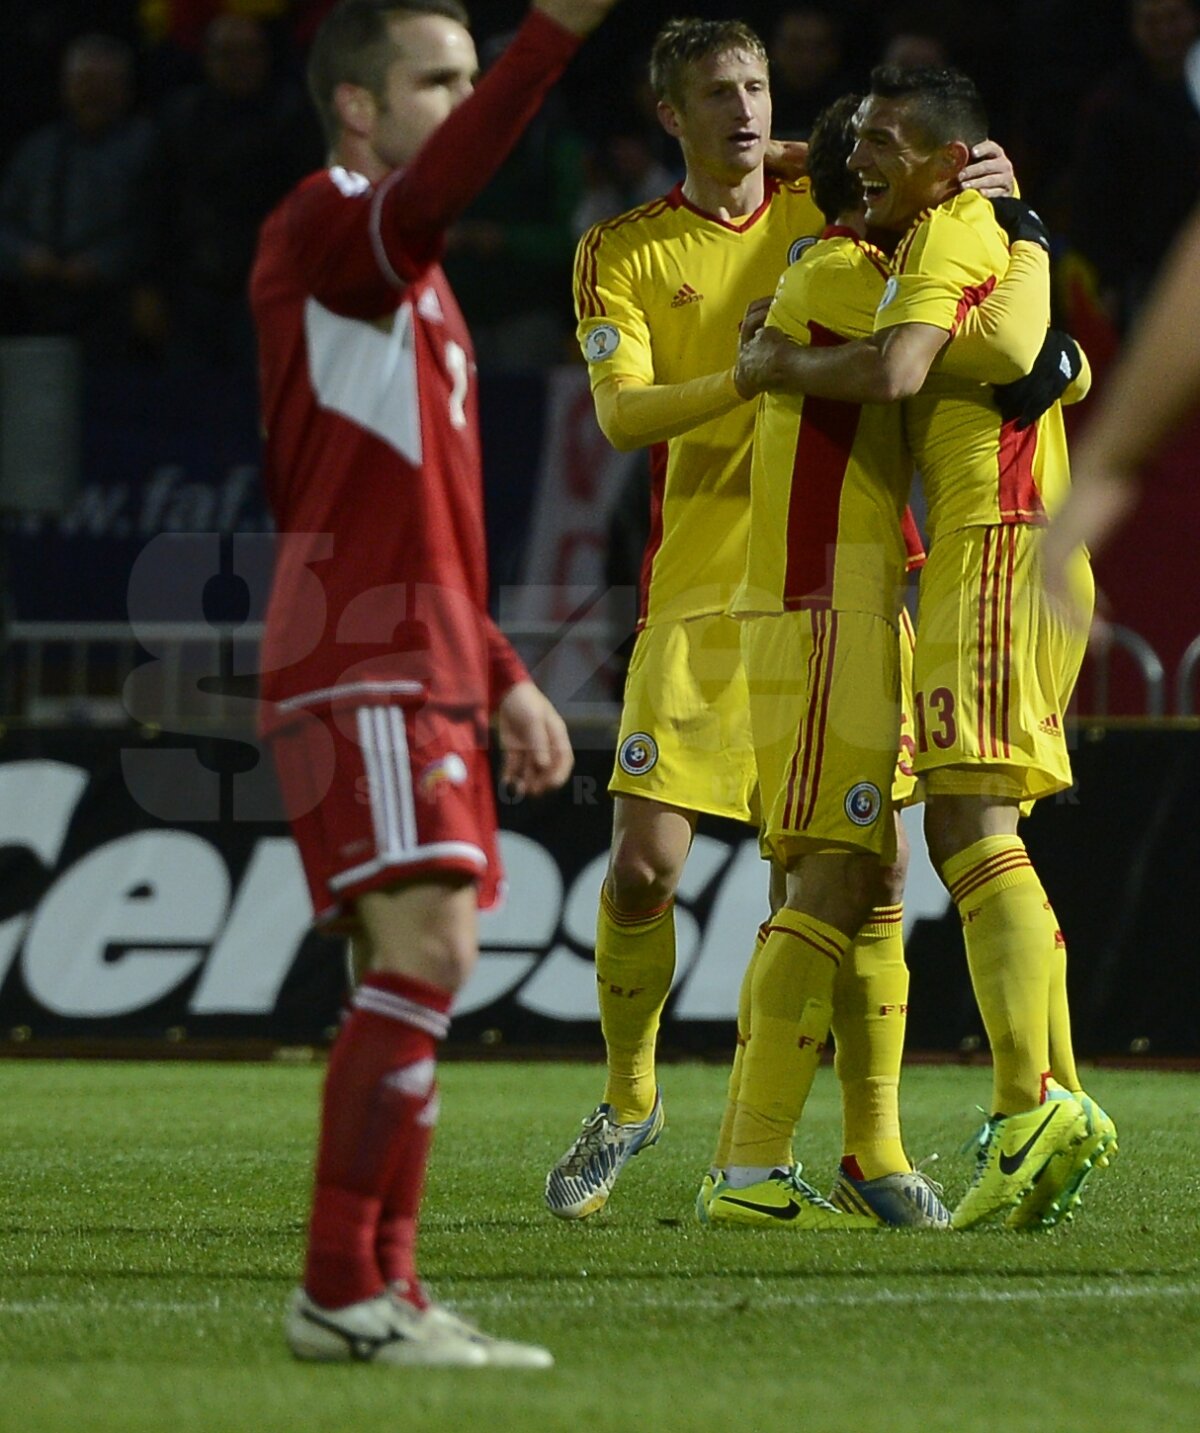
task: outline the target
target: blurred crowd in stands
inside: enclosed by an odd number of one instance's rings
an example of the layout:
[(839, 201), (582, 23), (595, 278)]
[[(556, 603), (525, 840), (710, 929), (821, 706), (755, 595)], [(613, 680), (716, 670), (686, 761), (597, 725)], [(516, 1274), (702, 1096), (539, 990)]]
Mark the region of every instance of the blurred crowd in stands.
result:
[[(864, 89), (873, 63), (956, 64), (981, 84), (996, 136), (1014, 159), (1023, 194), (1042, 210), (1055, 236), (1059, 315), (1101, 362), (1129, 323), (1176, 229), (1200, 195), (1200, 0), (840, 0), (802, 4), (632, 0), (604, 28), (488, 190), (450, 236), (447, 267), (477, 340), (481, 369), (507, 371), (571, 360), (570, 266), (576, 239), (589, 224), (667, 191), (679, 176), (678, 154), (657, 123), (645, 73), (649, 43), (662, 22), (676, 12), (747, 19), (769, 43), (777, 136), (804, 138), (820, 108), (848, 89)], [(74, 333), (88, 358), (251, 369), (253, 346), (244, 294), (259, 222), (296, 179), (322, 163), (322, 142), (303, 87), (304, 54), (315, 28), (335, 0), (4, 0), (0, 20), (0, 334)], [(525, 0), (478, 0), (469, 6), (483, 66), (495, 57), (525, 10)]]

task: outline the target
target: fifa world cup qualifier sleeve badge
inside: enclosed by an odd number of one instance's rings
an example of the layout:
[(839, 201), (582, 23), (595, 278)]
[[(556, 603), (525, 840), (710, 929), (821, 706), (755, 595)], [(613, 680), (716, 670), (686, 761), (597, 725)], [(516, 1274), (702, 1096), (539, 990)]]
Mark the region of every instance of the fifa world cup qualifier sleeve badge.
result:
[(584, 356), (589, 363), (600, 362), (612, 356), (616, 351), (620, 343), (620, 333), (613, 324), (601, 324), (588, 332), (584, 338), (582, 345)]

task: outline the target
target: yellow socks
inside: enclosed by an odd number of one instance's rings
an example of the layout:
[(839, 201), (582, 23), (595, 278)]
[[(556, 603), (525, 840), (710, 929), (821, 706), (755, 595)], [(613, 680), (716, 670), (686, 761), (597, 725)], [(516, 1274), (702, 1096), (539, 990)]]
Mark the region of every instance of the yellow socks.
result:
[(1046, 915), (1046, 895), (1018, 836), (994, 836), (976, 842), (947, 861), (943, 875), (960, 915), (972, 983), (993, 1056), (993, 1113), (1016, 1114), (1040, 1104), (1044, 1079), (1049, 1067), (1049, 1009), (1054, 940)]
[[(768, 923), (758, 929), (753, 951), (740, 986), (737, 1017), (737, 1035), (735, 1051), (728, 1086), (728, 1091), (712, 1165), (713, 1170), (723, 1170), (729, 1162), (728, 1158), (740, 1084), (744, 1053), (750, 1032), (751, 1000), (752, 983), (767, 936)], [(789, 1147), (789, 1164), (791, 1156)]]
[(618, 913), (602, 889), (598, 916), (595, 955), (601, 1025), (606, 1045), (608, 1074), (604, 1100), (614, 1107), (617, 1123), (635, 1123), (647, 1118), (653, 1107), (656, 1092), (655, 1047), (661, 1013), (671, 988), (675, 967), (675, 935), (672, 900), (652, 913), (629, 917)]
[(1054, 941), (1051, 969), (1049, 1001), (1049, 1066), (1054, 1079), (1065, 1088), (1078, 1093), (1082, 1088), (1076, 1065), (1072, 1042), (1067, 980), (1067, 946), (1055, 914), (1048, 900), (1045, 906)]
[(898, 1096), (907, 1014), (909, 972), (904, 959), (902, 905), (876, 907), (854, 940), (835, 977), (832, 1028), (836, 1044), (835, 1067), (842, 1092), (844, 1158), (857, 1178), (872, 1179), (912, 1168), (902, 1143)]
[(791, 1161), (791, 1134), (802, 1112), (828, 1036), (835, 974), (850, 941), (834, 927), (785, 906), (768, 921), (765, 941), (756, 962), (750, 992), (750, 1032), (743, 1054), (739, 1088), (726, 1163), (732, 1167), (787, 1167)]

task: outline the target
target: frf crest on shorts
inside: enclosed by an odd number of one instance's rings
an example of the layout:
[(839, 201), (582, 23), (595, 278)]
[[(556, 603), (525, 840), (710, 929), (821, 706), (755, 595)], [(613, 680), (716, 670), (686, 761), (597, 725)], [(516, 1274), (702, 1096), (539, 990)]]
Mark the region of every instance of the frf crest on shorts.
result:
[(864, 827), (872, 824), (877, 820), (882, 809), (882, 796), (879, 788), (871, 782), (859, 782), (847, 792), (844, 803), (845, 812), (849, 820), (858, 826)]

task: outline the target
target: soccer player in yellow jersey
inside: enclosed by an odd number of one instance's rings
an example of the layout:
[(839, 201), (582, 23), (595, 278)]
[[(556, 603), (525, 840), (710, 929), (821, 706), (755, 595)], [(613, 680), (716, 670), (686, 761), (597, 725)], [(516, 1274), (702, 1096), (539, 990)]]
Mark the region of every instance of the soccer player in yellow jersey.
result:
[[(907, 970), (884, 950), (867, 953), (859, 930), (880, 889), (880, 861), (890, 867), (897, 833), (888, 798), (909, 796), (892, 777), (899, 737), (899, 618), (908, 553), (901, 526), (913, 468), (898, 405), (858, 405), (782, 393), (765, 395), (757, 414), (751, 472), (751, 512), (745, 576), (731, 610), (740, 619), (761, 802), (763, 849), (786, 874), (786, 895), (768, 924), (766, 942), (750, 974), (745, 1037), (735, 1061), (716, 1182), (696, 1202), (706, 1222), (808, 1229), (834, 1227), (827, 1206), (791, 1165), (791, 1133), (802, 1112), (832, 1018), (844, 1095), (859, 1076), (860, 1024), (907, 997)], [(766, 322), (799, 343), (823, 349), (870, 335), (890, 270), (887, 255), (868, 239), (861, 185), (847, 167), (858, 97), (848, 95), (821, 114), (812, 137), (809, 164), (814, 193), (830, 227), (781, 278)], [(845, 1155), (831, 1202), (844, 1212), (937, 1228), (949, 1222), (933, 1185), (908, 1166), (895, 1124), (899, 1156), (880, 1173)], [(967, 313), (946, 361), (961, 370), (1008, 377), (1029, 349), (1018, 319), (1006, 320), (981, 306)], [(1047, 258), (1037, 249), (1019, 261), (1035, 296), (1045, 294)], [(995, 297), (1004, 315), (1022, 291), (1007, 274)], [(857, 1112), (844, 1097), (847, 1150), (858, 1143)], [(865, 970), (871, 974), (870, 1001), (854, 998)]]
[[(744, 402), (731, 382), (739, 324), (747, 302), (771, 291), (780, 273), (824, 225), (805, 181), (780, 183), (763, 172), (771, 119), (765, 53), (756, 35), (736, 22), (672, 21), (659, 35), (650, 66), (663, 124), (681, 142), (688, 176), (671, 195), (593, 228), (578, 247), (575, 284), (580, 336), (602, 429), (619, 448), (653, 447), (653, 525), (643, 570), (639, 637), (629, 673), (612, 789), (615, 798), (613, 846), (600, 904), (596, 946), (598, 992), (609, 1074), (603, 1100), (546, 1180), (546, 1202), (555, 1215), (581, 1219), (602, 1207), (628, 1157), (657, 1140), (663, 1121), (654, 1060), (659, 1018), (671, 988), (675, 964), (673, 899), (700, 812), (752, 820), (755, 779), (746, 690), (737, 627), (724, 613), (743, 573), (754, 405)], [(1008, 191), (1012, 171), (993, 145), (967, 180)], [(874, 939), (901, 940), (894, 909)]]
[[(973, 84), (955, 71), (878, 69), (859, 115), (851, 166), (862, 179), (869, 225), (902, 235), (871, 339), (818, 353), (764, 329), (751, 338), (739, 360), (738, 381), (744, 392), (783, 391), (864, 403), (904, 399), (904, 428), (925, 487), (932, 550), (921, 579), (914, 680), (915, 766), (926, 782), (926, 842), (962, 917), (968, 965), (995, 1062), (992, 1110), (980, 1140), (974, 1181), (953, 1214), (954, 1228), (965, 1228), (1002, 1215), (1012, 1227), (1052, 1223), (1071, 1212), (1086, 1177), (1115, 1152), (1115, 1127), (1082, 1090), (1071, 1052), (1063, 936), (1016, 828), (1033, 801), (1070, 783), (1062, 720), (1082, 659), (1082, 642), (1041, 600), (1039, 553), (1046, 517), (1064, 498), (1070, 478), (1059, 403), (1030, 424), (1004, 418), (1008, 395), (950, 370), (943, 348), (967, 311), (994, 286), (1010, 260), (1007, 239), (988, 203), (959, 187), (958, 174), (987, 123)], [(1065, 367), (1060, 390), (1068, 400), (1086, 391), (1087, 369), (1075, 346), (1046, 333), (1048, 308), (1028, 315), (1031, 362), (1038, 343), (1059, 351)], [(1090, 602), (1091, 576), (1081, 556), (1072, 575), (1078, 592)]]
[[(889, 797), (900, 732), (899, 617), (908, 553), (901, 527), (912, 471), (897, 408), (805, 399), (769, 394), (758, 408), (752, 456), (750, 522), (744, 574), (730, 609), (740, 623), (761, 806), (760, 839), (764, 853), (785, 876), (785, 893), (770, 921), (743, 988), (738, 1047), (718, 1150), (696, 1206), (703, 1222), (813, 1229), (840, 1223), (792, 1163), (791, 1140), (818, 1066), (837, 1004), (838, 1074), (849, 1089), (862, 1041), (856, 1025), (906, 1005), (908, 980), (900, 942), (865, 943), (854, 961), (846, 948), (874, 903), (880, 862), (890, 864), (898, 853)], [(813, 130), (808, 163), (815, 197), (830, 227), (782, 276), (767, 321), (802, 342), (826, 346), (869, 334), (888, 271), (887, 255), (864, 240), (861, 188), (846, 168), (856, 96), (848, 96), (823, 113)], [(896, 1121), (882, 1176), (868, 1180), (857, 1155), (846, 1161), (844, 1213), (905, 1212), (905, 1222), (944, 1225), (947, 1217), (933, 1186), (909, 1168)], [(857, 1149), (856, 1110), (846, 1102), (846, 1149)], [(869, 961), (872, 980), (869, 1001), (856, 988)]]

